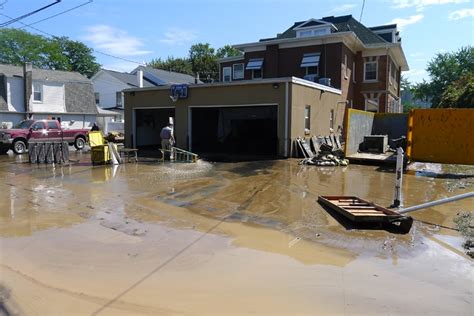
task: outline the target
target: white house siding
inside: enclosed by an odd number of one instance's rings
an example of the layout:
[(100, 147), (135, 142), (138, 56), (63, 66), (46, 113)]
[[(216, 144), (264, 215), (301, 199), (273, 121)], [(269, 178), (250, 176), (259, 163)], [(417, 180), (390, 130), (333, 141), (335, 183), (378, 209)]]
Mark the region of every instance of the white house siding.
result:
[(41, 81), (33, 81), (33, 83), (38, 83), (42, 84), (43, 90), (43, 98), (42, 102), (33, 101), (33, 94), (31, 97), (31, 102), (32, 112), (44, 112), (65, 113), (65, 107), (64, 86), (62, 83), (58, 83)]
[(53, 116), (55, 119), (60, 118), (61, 120), (61, 125), (66, 129), (72, 129), (91, 128), (94, 122), (96, 122), (97, 117), (94, 115), (70, 114), (62, 113), (58, 113), (54, 114), (34, 114), (34, 119), (40, 120), (41, 119), (51, 119)]
[(0, 113), (0, 128), (10, 128), (15, 125), (19, 123), (20, 121), (25, 119), (25, 118), (24, 114), (16, 113)]
[(7, 78), (7, 92), (8, 106), (8, 110), (12, 112), (25, 112), (24, 103), (24, 95), (23, 78)]
[(116, 93), (130, 87), (110, 75), (104, 72), (99, 74), (94, 78), (93, 82), (94, 92), (99, 92), (99, 103), (98, 105), (102, 108), (108, 108), (116, 106)]

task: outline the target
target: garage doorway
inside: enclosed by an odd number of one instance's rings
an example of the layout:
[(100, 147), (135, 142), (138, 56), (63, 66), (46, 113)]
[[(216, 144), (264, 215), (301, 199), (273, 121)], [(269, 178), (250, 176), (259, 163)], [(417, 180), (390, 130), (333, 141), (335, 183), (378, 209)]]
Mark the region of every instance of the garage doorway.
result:
[(191, 145), (192, 151), (197, 153), (204, 157), (214, 160), (231, 161), (265, 159), (276, 158), (278, 151), (278, 128), (277, 119), (278, 115), (277, 106), (251, 106), (229, 107), (193, 107), (191, 110)]
[(135, 119), (136, 147), (140, 149), (153, 149), (158, 150), (161, 146), (160, 130), (169, 123), (169, 117), (175, 117), (175, 108), (155, 108), (153, 109), (135, 109)]

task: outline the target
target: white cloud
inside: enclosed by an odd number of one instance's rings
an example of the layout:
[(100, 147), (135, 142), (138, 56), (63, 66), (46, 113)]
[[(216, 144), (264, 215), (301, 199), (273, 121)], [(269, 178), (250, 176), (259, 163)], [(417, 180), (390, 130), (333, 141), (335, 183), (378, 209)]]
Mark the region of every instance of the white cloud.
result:
[(470, 8), (465, 8), (467, 9), (463, 9), (455, 11), (450, 13), (448, 19), (451, 20), (457, 20), (462, 19), (468, 17), (473, 17), (474, 15), (474, 9)]
[(350, 11), (356, 7), (357, 7), (357, 4), (342, 4), (344, 5), (340, 5), (330, 10), (330, 12), (335, 13), (341, 13)]
[(420, 82), (424, 79), (427, 80), (429, 76), (426, 70), (420, 69), (411, 69), (411, 70), (404, 72), (403, 71), (403, 76), (407, 78), (410, 82), (415, 83)]
[(424, 17), (424, 15), (423, 14), (419, 14), (417, 15), (413, 15), (406, 19), (400, 18), (396, 18), (391, 21), (390, 24), (397, 24), (398, 29), (401, 30), (408, 25), (417, 23), (421, 21)]
[(105, 51), (107, 53), (120, 56), (136, 56), (148, 54), (152, 52), (141, 48), (145, 45), (141, 39), (133, 36), (122, 30), (106, 25), (95, 25), (87, 28), (87, 34), (81, 38), (85, 40), (91, 42), (96, 49)]
[(421, 11), (426, 7), (434, 5), (454, 4), (465, 3), (471, 0), (393, 0), (393, 7), (399, 9), (415, 7), (417, 11)]
[(191, 41), (197, 38), (197, 36), (196, 32), (179, 28), (170, 28), (165, 32), (164, 36), (165, 37), (160, 40), (160, 42), (170, 45), (182, 45)]

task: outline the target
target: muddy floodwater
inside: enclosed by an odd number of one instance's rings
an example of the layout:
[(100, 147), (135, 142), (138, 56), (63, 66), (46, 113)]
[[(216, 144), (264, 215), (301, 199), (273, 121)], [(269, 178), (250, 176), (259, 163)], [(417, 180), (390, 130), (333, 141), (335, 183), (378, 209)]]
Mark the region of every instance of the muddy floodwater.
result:
[[(30, 165), (24, 157), (0, 156), (0, 315), (346, 315), (473, 315), (473, 261), (464, 254), (461, 235), (454, 229), (453, 218), (459, 211), (474, 211), (473, 200), (464, 200), (412, 213), (414, 224), (409, 234), (370, 229), (358, 230), (343, 225), (317, 203), (318, 195), (355, 195), (388, 207), (393, 199), (394, 172), (371, 166), (325, 167), (299, 166), (296, 159), (257, 162), (174, 164), (151, 161), (115, 166), (91, 166), (88, 153), (72, 154), (73, 164), (65, 166)], [(472, 173), (460, 176), (436, 171), (410, 172), (404, 176), (403, 191), (406, 206), (472, 191), (474, 180)]]

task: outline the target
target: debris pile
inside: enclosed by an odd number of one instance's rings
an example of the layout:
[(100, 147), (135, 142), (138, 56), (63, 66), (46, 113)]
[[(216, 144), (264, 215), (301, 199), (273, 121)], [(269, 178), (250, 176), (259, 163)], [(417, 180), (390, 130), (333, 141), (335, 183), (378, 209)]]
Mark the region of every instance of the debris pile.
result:
[(301, 138), (297, 138), (296, 142), (298, 147), (303, 154), (304, 158), (300, 163), (301, 164), (321, 166), (347, 166), (350, 162), (346, 159), (344, 159), (344, 153), (338, 137), (334, 135), (328, 136), (314, 136), (310, 139), (311, 145), (308, 140)]

